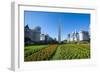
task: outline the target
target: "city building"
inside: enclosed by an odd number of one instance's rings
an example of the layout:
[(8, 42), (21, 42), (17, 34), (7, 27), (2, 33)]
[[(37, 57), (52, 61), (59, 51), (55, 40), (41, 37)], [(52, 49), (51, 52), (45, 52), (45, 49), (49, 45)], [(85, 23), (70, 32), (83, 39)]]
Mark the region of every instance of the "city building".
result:
[(51, 42), (53, 39), (47, 34), (41, 34), (40, 40), (43, 42)]
[(58, 42), (61, 43), (61, 25), (59, 23), (58, 28)]
[(45, 34), (41, 34), (40, 39), (41, 41), (45, 41), (46, 37), (45, 39)]
[(80, 41), (81, 41), (85, 40), (83, 41), (88, 40), (90, 39), (89, 34), (89, 32), (85, 31), (80, 31), (79, 33), (79, 37)]
[(25, 40), (25, 44), (29, 44), (33, 43), (31, 44), (36, 43), (46, 43), (54, 41), (53, 37), (52, 39), (48, 34), (42, 34), (41, 32), (41, 28), (39, 26), (34, 28), (35, 29), (30, 29), (28, 25), (27, 24), (24, 28), (24, 32), (25, 38), (24, 36)]
[(77, 41), (75, 42), (80, 41), (88, 41), (90, 38), (89, 33), (90, 32), (86, 31), (75, 32), (77, 31), (70, 33), (68, 35), (68, 39), (69, 43), (71, 41)]
[(28, 43), (39, 42), (40, 40), (41, 28), (39, 27), (35, 27), (34, 29), (30, 29), (28, 25), (26, 25), (24, 29), (25, 41), (25, 43)]

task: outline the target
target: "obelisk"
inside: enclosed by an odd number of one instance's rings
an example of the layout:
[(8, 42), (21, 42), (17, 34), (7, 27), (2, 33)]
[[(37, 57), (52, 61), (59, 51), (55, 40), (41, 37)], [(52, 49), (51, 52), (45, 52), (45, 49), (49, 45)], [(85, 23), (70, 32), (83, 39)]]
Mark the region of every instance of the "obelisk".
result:
[(61, 25), (59, 23), (58, 28), (58, 42), (61, 43)]

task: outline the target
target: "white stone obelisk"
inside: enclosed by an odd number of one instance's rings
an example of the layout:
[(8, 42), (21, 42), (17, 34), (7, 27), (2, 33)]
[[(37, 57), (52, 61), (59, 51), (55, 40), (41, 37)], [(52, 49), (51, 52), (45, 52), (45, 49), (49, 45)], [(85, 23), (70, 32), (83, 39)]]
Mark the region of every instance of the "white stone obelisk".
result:
[(58, 28), (58, 42), (61, 43), (61, 25), (59, 23)]

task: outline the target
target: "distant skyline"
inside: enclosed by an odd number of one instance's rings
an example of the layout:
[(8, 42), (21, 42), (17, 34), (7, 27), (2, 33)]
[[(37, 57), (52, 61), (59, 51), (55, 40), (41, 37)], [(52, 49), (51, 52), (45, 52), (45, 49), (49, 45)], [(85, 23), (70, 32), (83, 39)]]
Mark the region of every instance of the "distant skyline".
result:
[(72, 32), (76, 30), (78, 33), (80, 30), (84, 30), (89, 31), (90, 23), (90, 14), (76, 13), (71, 13), (55, 12), (47, 12), (31, 11), (24, 11), (24, 24), (27, 25), (28, 23), (29, 28), (33, 29), (38, 26), (41, 27), (41, 33), (45, 34), (49, 34), (50, 37), (58, 39), (58, 26), (60, 23), (61, 27), (61, 38), (62, 40), (67, 39), (67, 34)]

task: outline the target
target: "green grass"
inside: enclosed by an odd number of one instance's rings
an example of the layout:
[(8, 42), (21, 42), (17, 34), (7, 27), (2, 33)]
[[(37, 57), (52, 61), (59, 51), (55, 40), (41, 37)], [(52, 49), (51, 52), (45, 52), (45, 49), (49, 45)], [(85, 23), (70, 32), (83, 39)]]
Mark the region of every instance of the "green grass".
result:
[(61, 60), (70, 59), (68, 60), (73, 59), (85, 59), (90, 58), (90, 48), (89, 44), (62, 44), (64, 45), (59, 45), (59, 47), (57, 49), (55, 54), (52, 58), (52, 60)]
[(59, 45), (59, 43), (56, 48), (52, 47), (52, 44), (50, 48), (50, 45), (37, 45), (29, 46), (25, 46), (24, 53), (24, 60), (27, 61), (33, 61), (48, 60), (64, 60), (79, 59), (89, 59), (90, 57), (90, 45), (88, 44), (63, 44)]
[(24, 52), (24, 56), (25, 58), (29, 56), (38, 51), (39, 51), (44, 48), (48, 47), (50, 45), (33, 45), (31, 46), (25, 46)]
[(24, 61), (36, 61), (49, 60), (49, 59), (53, 54), (56, 50), (57, 49), (57, 45), (55, 43), (54, 45), (50, 45), (49, 47), (42, 49), (39, 51), (35, 53), (34, 53), (31, 55), (27, 57), (26, 57)]

